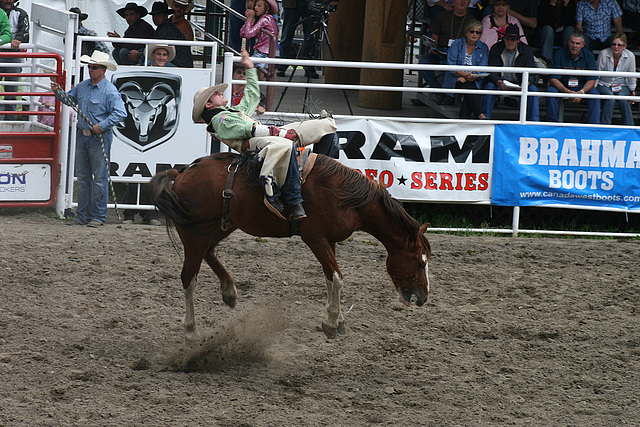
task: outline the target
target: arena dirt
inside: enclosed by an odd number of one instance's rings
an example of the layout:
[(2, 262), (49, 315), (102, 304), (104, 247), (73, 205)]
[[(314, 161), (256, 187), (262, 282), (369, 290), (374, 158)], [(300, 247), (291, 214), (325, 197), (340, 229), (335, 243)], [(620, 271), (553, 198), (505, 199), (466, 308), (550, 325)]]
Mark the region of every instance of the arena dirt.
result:
[(180, 281), (181, 257), (171, 245), (164, 227), (108, 224), (102, 228), (70, 227), (46, 213), (4, 211), (0, 217), (2, 261), (0, 271), (0, 426), (118, 425), (225, 426), (404, 426), (565, 425), (603, 426), (640, 425), (640, 272), (640, 243), (636, 240), (606, 240), (428, 235), (433, 247), (431, 300), (422, 308), (405, 308), (397, 300), (384, 269), (385, 250), (373, 237), (359, 232), (338, 247), (338, 259), (346, 280), (342, 301), (347, 321), (348, 333), (330, 341), (319, 329), (325, 304), (325, 286), (319, 264), (300, 239), (257, 239), (237, 231), (219, 247), (218, 254), (236, 280), (240, 298), (234, 310), (222, 303), (216, 278), (204, 265), (196, 295), (196, 316), (204, 337), (200, 345), (185, 348), (180, 322), (185, 310)]

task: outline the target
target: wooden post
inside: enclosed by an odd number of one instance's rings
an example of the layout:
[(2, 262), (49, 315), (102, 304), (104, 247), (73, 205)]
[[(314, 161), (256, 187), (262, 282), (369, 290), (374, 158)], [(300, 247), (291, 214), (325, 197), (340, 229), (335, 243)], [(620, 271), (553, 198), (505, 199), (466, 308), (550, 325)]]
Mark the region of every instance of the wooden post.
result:
[[(362, 61), (369, 62), (403, 63), (406, 43), (406, 33), (405, 29), (407, 10), (407, 2), (395, 0), (370, 0), (366, 1), (364, 36), (362, 52)], [(402, 109), (402, 92), (365, 91), (361, 90), (359, 94), (359, 105), (366, 108), (389, 109)], [(364, 85), (403, 86), (403, 78), (404, 70), (394, 70), (362, 69), (360, 75), (360, 83)]]
[[(366, 0), (345, 0), (334, 3), (337, 8), (335, 12), (331, 12), (328, 22), (328, 34), (335, 60), (340, 61), (360, 61), (362, 56), (362, 49)], [(360, 79), (360, 69), (354, 68), (338, 68), (343, 84), (358, 84)], [(339, 84), (340, 82), (335, 68), (325, 68), (325, 83)], [(324, 59), (328, 60), (332, 59), (327, 47), (324, 53)]]

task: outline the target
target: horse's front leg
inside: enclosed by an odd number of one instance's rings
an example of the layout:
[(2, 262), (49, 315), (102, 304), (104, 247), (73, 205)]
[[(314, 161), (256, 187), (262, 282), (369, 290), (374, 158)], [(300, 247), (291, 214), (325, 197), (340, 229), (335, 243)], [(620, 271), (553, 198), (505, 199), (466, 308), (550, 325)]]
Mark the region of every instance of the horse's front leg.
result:
[(327, 302), (326, 311), (328, 316), (327, 320), (322, 322), (322, 330), (328, 338), (335, 338), (338, 333), (343, 334), (346, 332), (344, 317), (340, 308), (340, 296), (343, 285), (342, 275), (338, 266), (335, 254), (335, 243), (331, 243), (323, 239), (309, 239), (305, 241), (320, 263), (321, 263), (327, 286)]

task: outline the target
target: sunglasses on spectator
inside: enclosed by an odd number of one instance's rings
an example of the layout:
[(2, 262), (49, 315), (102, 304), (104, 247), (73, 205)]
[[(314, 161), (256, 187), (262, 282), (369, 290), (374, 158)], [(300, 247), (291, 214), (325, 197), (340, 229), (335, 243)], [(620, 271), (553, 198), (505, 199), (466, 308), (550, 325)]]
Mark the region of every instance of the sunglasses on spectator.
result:
[(612, 43), (612, 46), (623, 46), (626, 44), (620, 43)]
[(474, 34), (482, 34), (482, 31), (480, 30), (469, 30), (469, 33)]
[(93, 65), (89, 65), (88, 68), (91, 70), (97, 70), (103, 68), (107, 68), (105, 67)]

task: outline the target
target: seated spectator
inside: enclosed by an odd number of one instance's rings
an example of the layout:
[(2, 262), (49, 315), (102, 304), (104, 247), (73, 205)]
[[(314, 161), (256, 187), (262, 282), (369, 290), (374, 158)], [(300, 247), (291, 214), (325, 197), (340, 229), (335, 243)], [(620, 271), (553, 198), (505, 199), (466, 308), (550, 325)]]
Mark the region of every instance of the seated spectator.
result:
[(538, 8), (538, 14), (536, 37), (537, 44), (541, 49), (540, 55), (548, 67), (551, 63), (554, 46), (566, 46), (570, 35), (574, 28), (575, 22), (576, 7), (575, 0), (540, 0)]
[(431, 22), (434, 22), (437, 17), (443, 12), (453, 10), (453, 0), (427, 0), (427, 5), (429, 9), (428, 11)]
[[(232, 83), (232, 90), (230, 106), (234, 106), (238, 105), (244, 96), (246, 84)], [(246, 77), (245, 72), (245, 68), (239, 63), (233, 63), (233, 71), (232, 80), (245, 80)], [(256, 114), (262, 114), (266, 111), (264, 106), (265, 102), (264, 96), (261, 92), (260, 97), (260, 102), (256, 110)]]
[(193, 30), (189, 21), (186, 19), (185, 14), (191, 11), (195, 6), (192, 0), (167, 0), (168, 7), (173, 10), (172, 23), (179, 28), (184, 35), (186, 40), (193, 41), (195, 37)]
[[(165, 40), (186, 40), (184, 34), (169, 19), (169, 15), (173, 13), (164, 2), (160, 1), (153, 2), (151, 14), (154, 23), (157, 27), (153, 38)], [(176, 54), (172, 64), (178, 67), (184, 67), (193, 68), (193, 60), (190, 47), (188, 46), (175, 46)]]
[[(596, 70), (595, 58), (592, 52), (585, 48), (585, 35), (579, 30), (574, 30), (569, 38), (568, 45), (558, 50), (553, 57), (552, 68), (557, 69)], [(599, 93), (595, 88), (596, 77), (589, 76), (551, 75), (549, 81), (548, 92), (573, 94), (577, 95), (569, 99), (574, 103), (580, 103), (583, 99), (579, 96), (586, 93), (598, 95)], [(599, 124), (600, 116), (600, 99), (586, 99), (588, 111), (588, 123)], [(553, 97), (547, 97), (547, 121), (559, 122), (559, 98)]]
[[(495, 44), (489, 51), (489, 66), (508, 67), (520, 67), (535, 68), (534, 56), (532, 48), (522, 42), (521, 39), (524, 35), (520, 33), (518, 27), (514, 25), (509, 25), (506, 30), (502, 41)], [(522, 75), (511, 73), (506, 73), (492, 72), (487, 78), (485, 89), (490, 90), (499, 90), (504, 91), (519, 90), (522, 83)], [(539, 121), (539, 102), (538, 97), (532, 96), (527, 98), (527, 120), (532, 121)], [(494, 106), (496, 95), (484, 95), (483, 109), (487, 119), (490, 119)], [(533, 74), (529, 74), (528, 91), (533, 92), (538, 92), (537, 88), (534, 83), (538, 77)], [(508, 85), (507, 81), (514, 85)]]
[[(469, 0), (454, 0), (454, 9), (441, 13), (431, 26), (432, 33), (431, 38), (435, 41), (437, 48), (441, 53), (432, 50), (425, 55), (419, 62), (421, 64), (447, 64), (446, 52), (456, 39), (464, 36), (464, 30), (470, 21), (475, 20), (471, 13), (468, 13), (470, 4)], [(438, 88), (443, 87), (436, 77), (435, 72), (430, 70), (422, 70), (420, 73), (428, 85), (433, 88)], [(452, 105), (454, 101), (452, 96), (444, 96), (440, 98), (438, 102), (440, 104)]]
[(637, 48), (639, 45), (640, 33), (640, 0), (623, 0), (622, 6), (623, 14), (623, 25), (631, 28), (635, 32), (630, 36), (629, 45), (632, 47)]
[(175, 47), (171, 45), (161, 44), (150, 44), (148, 52), (149, 50), (150, 60), (146, 62), (148, 66), (166, 67), (176, 67), (170, 62), (175, 58), (176, 54)]
[[(90, 36), (97, 37), (98, 35), (95, 31), (87, 28), (82, 23), (88, 18), (88, 14), (84, 13), (77, 7), (73, 7), (68, 11), (78, 14), (79, 18), (79, 26), (78, 31), (75, 35)], [(82, 45), (81, 50), (81, 54), (84, 55), (91, 56), (94, 50), (97, 50), (105, 53), (109, 53), (109, 50), (107, 46), (104, 42), (99, 42), (87, 41), (85, 40)], [(74, 58), (75, 56), (75, 43), (74, 45)]]
[(520, 23), (524, 32), (525, 40), (531, 45), (538, 23), (537, 1), (531, 0), (510, 0), (509, 15), (517, 19)]
[[(490, 48), (496, 43), (501, 40), (508, 25), (516, 25), (522, 35), (523, 31), (522, 27), (518, 19), (509, 14), (509, 0), (494, 0), (494, 10), (493, 14), (484, 17), (482, 21), (483, 31), (481, 41), (487, 45)], [(522, 40), (526, 45), (527, 43), (526, 38)]]
[[(626, 49), (627, 45), (627, 36), (623, 33), (616, 33), (613, 37), (611, 47), (601, 51), (598, 57), (598, 71), (636, 72), (636, 60), (634, 54)], [(596, 88), (598, 92), (604, 95), (635, 96), (636, 81), (636, 77), (619, 77), (601, 76), (596, 83)], [(601, 102), (601, 109), (600, 124), (611, 124), (613, 111), (615, 101), (617, 103), (621, 113), (623, 124), (630, 126), (634, 126), (634, 123), (629, 100), (623, 100), (603, 99)]]
[[(465, 36), (455, 41), (452, 45), (447, 54), (447, 64), (451, 66), (482, 66), (488, 64), (488, 48), (480, 39), (483, 30), (480, 22), (475, 19), (467, 25), (465, 32)], [(451, 87), (455, 86), (456, 89), (481, 89), (482, 77), (478, 76), (476, 72), (457, 71), (445, 73), (443, 88)], [(460, 109), (460, 118), (468, 118), (487, 119), (482, 110), (482, 95), (470, 94), (465, 94)]]
[(622, 11), (616, 0), (581, 0), (577, 3), (576, 14), (576, 28), (584, 32), (585, 38), (586, 48), (590, 50), (598, 50), (610, 47), (612, 36), (610, 28), (612, 20), (618, 33), (623, 32), (622, 23)]
[[(154, 38), (155, 31), (151, 25), (142, 19), (148, 12), (146, 8), (131, 2), (116, 11), (120, 16), (126, 20), (129, 25), (124, 34), (124, 38)], [(117, 64), (122, 65), (140, 65), (144, 63), (144, 50), (145, 46), (143, 44), (127, 43), (112, 43), (114, 47), (112, 55)], [(115, 31), (106, 33), (110, 37), (122, 37)]]

